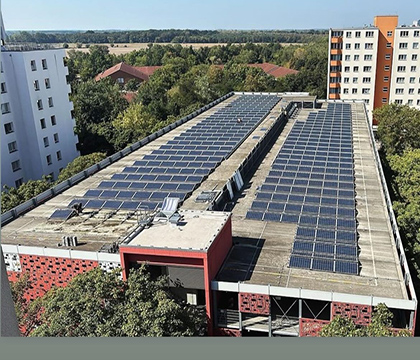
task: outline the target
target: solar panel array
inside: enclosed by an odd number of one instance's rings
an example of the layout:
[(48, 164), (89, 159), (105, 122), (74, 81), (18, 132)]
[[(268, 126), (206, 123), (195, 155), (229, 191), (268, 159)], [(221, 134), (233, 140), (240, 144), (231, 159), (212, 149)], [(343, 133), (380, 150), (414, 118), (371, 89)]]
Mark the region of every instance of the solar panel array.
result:
[(169, 196), (178, 198), (182, 201), (225, 159), (233, 152), (236, 148), (253, 130), (271, 110), (280, 99), (277, 95), (242, 95), (223, 108), (210, 115), (181, 134), (137, 161), (131, 166), (125, 167), (122, 172), (113, 174), (111, 178), (100, 183), (97, 188), (88, 190), (81, 199), (74, 199), (69, 206), (79, 202), (86, 208), (94, 209), (127, 210), (136, 210), (142, 208), (153, 210), (161, 206), (164, 199)]
[(247, 214), (248, 219), (297, 223), (297, 231), (295, 235), (289, 266), (301, 268), (351, 274), (358, 274), (358, 262), (353, 154), (352, 139), (351, 104), (328, 104), (327, 110), (310, 113), (306, 121), (296, 121), (277, 156), (265, 181), (258, 191), (255, 199)]

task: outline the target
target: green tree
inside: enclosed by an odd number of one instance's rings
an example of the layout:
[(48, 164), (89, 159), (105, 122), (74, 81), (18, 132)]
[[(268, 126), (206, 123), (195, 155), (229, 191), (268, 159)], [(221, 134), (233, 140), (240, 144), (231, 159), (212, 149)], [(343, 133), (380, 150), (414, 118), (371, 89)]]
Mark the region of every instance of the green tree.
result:
[(371, 322), (367, 326), (359, 325), (355, 325), (351, 318), (339, 316), (337, 316), (328, 324), (323, 327), (319, 335), (322, 337), (395, 337), (393, 336), (406, 337), (411, 336), (411, 333), (407, 330), (402, 330), (395, 332), (390, 330), (392, 323), (393, 315), (384, 303), (380, 303), (375, 308), (373, 312)]
[(177, 336), (186, 336), (203, 335), (206, 322), (203, 310), (197, 307), (182, 303), (172, 296), (169, 291), (167, 278), (152, 279), (144, 265), (136, 270), (131, 270), (128, 280), (124, 283), (118, 272), (107, 273), (98, 268), (77, 276), (64, 288), (52, 288), (42, 299), (42, 305), (44, 310), (41, 316), (41, 323), (29, 336)]
[(407, 105), (400, 105), (393, 103), (394, 104), (385, 105), (379, 108), (375, 109), (373, 116), (378, 122), (378, 128), (377, 133), (387, 157), (396, 154), (401, 155), (406, 149), (415, 148), (420, 148), (420, 111), (410, 107)]
[(66, 180), (74, 175), (75, 175), (93, 165), (94, 165), (104, 159), (107, 156), (103, 153), (94, 153), (78, 157), (68, 164), (60, 173), (58, 177), (56, 182), (57, 184), (61, 182)]
[(1, 196), (1, 212), (3, 213), (12, 209), (13, 208), (26, 201), (49, 189), (52, 185), (51, 179), (45, 175), (41, 180), (30, 180), (22, 184), (19, 188), (4, 186)]
[(76, 132), (79, 138), (81, 154), (84, 155), (94, 152), (105, 152), (108, 154), (115, 152), (110, 141), (112, 137), (112, 122), (128, 105), (127, 101), (123, 98), (120, 92), (119, 86), (110, 79), (104, 79), (100, 81), (91, 80), (78, 84), (74, 89), (74, 94), (72, 97), (76, 121)]

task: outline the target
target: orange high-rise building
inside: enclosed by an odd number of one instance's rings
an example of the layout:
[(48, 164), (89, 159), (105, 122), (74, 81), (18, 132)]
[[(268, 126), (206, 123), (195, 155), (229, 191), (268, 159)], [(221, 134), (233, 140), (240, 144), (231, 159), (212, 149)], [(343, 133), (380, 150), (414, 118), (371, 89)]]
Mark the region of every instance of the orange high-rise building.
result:
[(407, 104), (420, 109), (420, 101), (417, 97), (420, 93), (420, 79), (416, 78), (416, 73), (420, 67), (419, 40), (420, 26), (419, 22), (415, 22), (410, 26), (404, 26), (398, 27), (398, 16), (375, 16), (373, 25), (360, 28), (338, 29), (330, 29), (329, 42), (328, 99), (363, 100), (366, 104), (369, 117), (372, 121), (372, 111), (384, 104), (395, 102), (401, 104)]

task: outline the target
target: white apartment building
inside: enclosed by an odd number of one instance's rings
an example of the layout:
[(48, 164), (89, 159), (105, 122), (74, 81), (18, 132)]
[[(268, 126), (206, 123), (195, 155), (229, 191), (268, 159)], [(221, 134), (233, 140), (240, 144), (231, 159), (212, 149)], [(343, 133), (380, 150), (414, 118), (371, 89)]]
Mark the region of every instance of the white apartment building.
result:
[(420, 109), (420, 78), (419, 74), (420, 66), (420, 25), (417, 21), (411, 26), (404, 26), (398, 27), (398, 16), (376, 16), (373, 25), (361, 28), (339, 29), (330, 29), (329, 37), (328, 99), (362, 100), (366, 103), (369, 118), (372, 120), (372, 113), (374, 109), (388, 103), (407, 104)]
[(418, 22), (409, 27), (398, 27), (395, 32), (395, 42), (397, 45), (394, 50), (392, 73), (393, 73), (391, 86), (390, 101), (400, 104), (407, 104), (420, 110), (420, 27)]
[(1, 92), (0, 96), (1, 110), (1, 186), (6, 185), (10, 187), (18, 187), (24, 182), (31, 179), (35, 180), (40, 179), (44, 175), (49, 175), (55, 180), (60, 172), (67, 164), (80, 155), (77, 149), (78, 137), (74, 133), (75, 120), (72, 115), (73, 105), (69, 100), (70, 86), (67, 81), (68, 70), (64, 63), (65, 51), (61, 49), (36, 50), (30, 46), (9, 46), (4, 44), (5, 34), (1, 13), (1, 73), (0, 78)]

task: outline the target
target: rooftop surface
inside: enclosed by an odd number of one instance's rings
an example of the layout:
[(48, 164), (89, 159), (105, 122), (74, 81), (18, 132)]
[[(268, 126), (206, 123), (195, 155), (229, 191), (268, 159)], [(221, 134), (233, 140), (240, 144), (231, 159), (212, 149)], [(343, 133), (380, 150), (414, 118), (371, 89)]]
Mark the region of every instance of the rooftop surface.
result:
[(127, 246), (133, 246), (151, 248), (163, 248), (181, 250), (202, 251), (207, 251), (229, 218), (230, 213), (224, 212), (202, 211), (193, 211), (185, 210), (179, 212), (183, 219), (177, 224), (172, 224), (166, 221), (156, 223), (142, 231), (127, 244)]
[(301, 109), (297, 117), (290, 120), (275, 144), (260, 165), (238, 200), (233, 210), (232, 222), (234, 247), (219, 274), (217, 280), (226, 282), (239, 281), (252, 284), (299, 288), (402, 299), (408, 298), (403, 279), (389, 221), (384, 197), (382, 193), (379, 175), (375, 164), (373, 148), (370, 142), (367, 122), (363, 104), (352, 103), (353, 142), (356, 198), (358, 243), (359, 247), (360, 275), (350, 275), (293, 268), (288, 267), (289, 259), (297, 226), (296, 224), (245, 219), (259, 189), (271, 169), (271, 165), (296, 120), (305, 120), (313, 110)]

